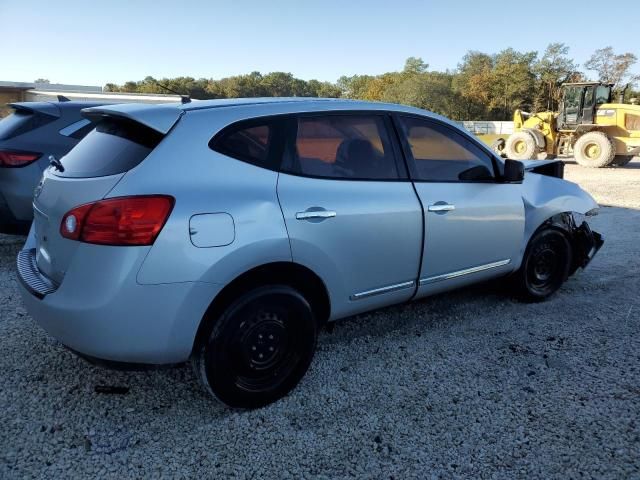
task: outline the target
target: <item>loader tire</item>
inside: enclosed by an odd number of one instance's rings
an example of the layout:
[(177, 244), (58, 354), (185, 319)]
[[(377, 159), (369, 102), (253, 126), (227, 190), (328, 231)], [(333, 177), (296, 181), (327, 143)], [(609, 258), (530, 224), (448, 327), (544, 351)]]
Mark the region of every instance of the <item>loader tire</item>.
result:
[(623, 155), (619, 155), (621, 156), (616, 156), (611, 164), (613, 166), (622, 167), (627, 165), (633, 158), (633, 156)]
[(596, 131), (592, 131), (580, 136), (575, 143), (573, 149), (575, 158), (578, 164), (585, 167), (594, 168), (601, 168), (611, 164), (615, 158), (615, 153), (616, 149), (613, 140), (607, 136), (604, 132)]
[(531, 133), (524, 131), (520, 131), (510, 135), (506, 141), (505, 150), (507, 158), (517, 160), (525, 160), (536, 159), (537, 157), (538, 150), (535, 139)]

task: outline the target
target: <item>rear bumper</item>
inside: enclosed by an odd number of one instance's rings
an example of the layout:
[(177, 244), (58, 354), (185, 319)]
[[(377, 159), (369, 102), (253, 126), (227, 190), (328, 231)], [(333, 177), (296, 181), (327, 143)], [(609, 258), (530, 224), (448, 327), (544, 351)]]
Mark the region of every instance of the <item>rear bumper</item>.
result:
[(40, 326), (70, 349), (83, 356), (108, 363), (115, 362), (140, 365), (165, 365), (183, 362), (189, 359), (198, 326), (211, 301), (220, 289), (217, 285), (200, 282), (191, 282), (149, 285), (139, 285), (134, 278), (146, 253), (123, 247), (113, 247), (106, 249), (103, 255), (87, 255), (87, 251), (96, 246), (82, 245), (61, 284), (53, 291), (43, 292), (41, 281), (46, 285), (47, 279), (34, 266), (24, 265), (31, 254), (27, 249), (20, 253), (22, 265), (18, 265), (19, 288), (28, 311)]

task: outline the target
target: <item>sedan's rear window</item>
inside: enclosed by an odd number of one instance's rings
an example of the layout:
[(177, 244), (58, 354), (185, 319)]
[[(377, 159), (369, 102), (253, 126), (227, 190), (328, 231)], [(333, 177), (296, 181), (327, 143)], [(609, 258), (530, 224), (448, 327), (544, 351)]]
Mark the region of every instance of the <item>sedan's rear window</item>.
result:
[(149, 128), (135, 122), (119, 119), (105, 119), (100, 121), (90, 133), (68, 154), (61, 160), (64, 167), (64, 172), (55, 171), (55, 175), (70, 177), (97, 177), (117, 174), (125, 172), (133, 168), (143, 161), (161, 140), (162, 135)]
[(0, 140), (6, 140), (23, 134), (52, 122), (57, 119), (55, 117), (34, 112), (22, 111), (17, 111), (0, 121)]

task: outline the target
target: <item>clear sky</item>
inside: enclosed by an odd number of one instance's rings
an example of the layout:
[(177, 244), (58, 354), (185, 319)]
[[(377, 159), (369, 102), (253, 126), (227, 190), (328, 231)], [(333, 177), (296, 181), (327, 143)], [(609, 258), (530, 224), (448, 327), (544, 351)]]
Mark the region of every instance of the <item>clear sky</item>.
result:
[[(619, 0), (615, 2), (563, 0), (547, 3), (521, 1), (471, 0), (420, 1), (414, 0), (262, 0), (215, 1), (193, 0), (110, 0), (106, 1), (52, 0), (0, 0), (0, 18), (2, 41), (0, 48), (0, 80), (29, 81), (42, 77), (56, 83), (101, 85), (142, 79), (149, 74), (157, 78), (180, 76), (215, 78), (251, 72), (287, 71), (301, 78), (335, 81), (341, 75), (374, 74), (401, 69), (407, 56), (422, 57), (434, 70), (454, 69), (465, 52), (472, 49), (492, 54), (510, 46), (521, 51), (542, 51), (549, 42), (565, 42), (576, 62), (582, 65), (595, 49), (610, 46), (618, 53), (631, 51), (640, 57), (639, 0)], [(601, 12), (617, 18), (599, 18)]]

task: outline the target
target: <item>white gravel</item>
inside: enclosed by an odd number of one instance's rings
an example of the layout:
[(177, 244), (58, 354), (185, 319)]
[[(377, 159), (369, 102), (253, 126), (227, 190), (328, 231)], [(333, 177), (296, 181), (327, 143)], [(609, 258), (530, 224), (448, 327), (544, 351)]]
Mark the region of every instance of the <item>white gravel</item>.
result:
[[(75, 357), (46, 335), (26, 313), (17, 293), (13, 261), (23, 239), (0, 235), (0, 478), (274, 478), (617, 478), (640, 479), (640, 160), (623, 169), (588, 170), (568, 164), (566, 178), (579, 182), (606, 205), (592, 225), (606, 236), (605, 246), (585, 272), (580, 271), (550, 301), (533, 305), (520, 304), (504, 296), (491, 285), (476, 287), (342, 321), (320, 337), (318, 353), (307, 376), (289, 397), (267, 408), (249, 412), (230, 411), (216, 404), (200, 390), (189, 367), (144, 373), (120, 373), (94, 367)], [(129, 386), (127, 395), (110, 395), (94, 393), (95, 385)]]

